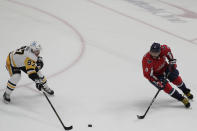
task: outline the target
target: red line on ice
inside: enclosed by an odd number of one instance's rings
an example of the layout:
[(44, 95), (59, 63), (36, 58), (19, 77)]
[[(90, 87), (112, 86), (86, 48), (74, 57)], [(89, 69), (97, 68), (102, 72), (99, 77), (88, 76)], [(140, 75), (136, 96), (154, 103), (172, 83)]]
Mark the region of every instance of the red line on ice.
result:
[[(27, 4), (23, 3), (13, 0), (6, 0), (12, 3), (32, 9), (44, 14), (49, 16), (61, 22), (65, 25), (71, 28), (79, 38), (81, 43), (81, 50), (79, 54), (75, 60), (69, 65), (63, 69), (47, 77), (47, 78), (51, 78), (61, 74), (62, 73), (63, 73), (68, 70), (72, 67), (77, 63), (79, 62), (83, 55), (85, 51), (85, 41), (83, 37), (77, 29), (65, 20), (53, 14), (38, 8)], [(23, 85), (19, 85), (20, 87), (24, 87), (29, 85), (33, 83), (31, 82), (32, 83), (28, 83)]]
[(197, 39), (196, 37), (195, 39), (189, 40), (192, 41), (196, 41)]

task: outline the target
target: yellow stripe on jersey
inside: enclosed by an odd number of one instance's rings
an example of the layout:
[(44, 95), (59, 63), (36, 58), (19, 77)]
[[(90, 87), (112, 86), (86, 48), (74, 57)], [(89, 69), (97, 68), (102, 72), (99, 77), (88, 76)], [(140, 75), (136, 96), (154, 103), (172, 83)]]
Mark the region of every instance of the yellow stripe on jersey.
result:
[(11, 77), (13, 75), (11, 67), (11, 63), (9, 55), (8, 56), (6, 62), (6, 67)]
[(11, 56), (12, 62), (14, 67), (16, 67), (16, 65), (12, 54)]

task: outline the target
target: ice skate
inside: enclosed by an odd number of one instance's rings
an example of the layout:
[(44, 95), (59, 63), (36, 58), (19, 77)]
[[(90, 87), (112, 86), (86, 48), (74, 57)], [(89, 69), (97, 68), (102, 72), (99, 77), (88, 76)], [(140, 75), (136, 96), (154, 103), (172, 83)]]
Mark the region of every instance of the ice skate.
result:
[(47, 86), (42, 88), (44, 89), (43, 90), (47, 93), (51, 95), (54, 95), (54, 91)]
[(182, 102), (185, 106), (187, 108), (191, 107), (190, 106), (190, 104), (187, 98), (184, 97), (182, 101)]
[(185, 95), (188, 99), (193, 100), (193, 95), (189, 92), (186, 94)]
[(10, 95), (5, 92), (3, 95), (3, 102), (7, 104), (9, 104), (11, 102)]

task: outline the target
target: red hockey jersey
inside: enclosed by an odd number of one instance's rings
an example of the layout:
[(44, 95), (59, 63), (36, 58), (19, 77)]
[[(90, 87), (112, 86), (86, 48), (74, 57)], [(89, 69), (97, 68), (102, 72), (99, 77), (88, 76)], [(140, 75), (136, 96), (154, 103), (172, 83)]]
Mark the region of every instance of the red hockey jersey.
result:
[(171, 54), (171, 49), (166, 45), (161, 45), (161, 52), (158, 59), (153, 59), (149, 52), (145, 54), (145, 56), (143, 58), (142, 63), (143, 69), (143, 73), (145, 77), (146, 78), (151, 81), (152, 81), (156, 80), (157, 82), (157, 77), (155, 76), (163, 74), (166, 69), (168, 66), (168, 62), (166, 61), (166, 57), (169, 61), (170, 60), (174, 59), (172, 53)]

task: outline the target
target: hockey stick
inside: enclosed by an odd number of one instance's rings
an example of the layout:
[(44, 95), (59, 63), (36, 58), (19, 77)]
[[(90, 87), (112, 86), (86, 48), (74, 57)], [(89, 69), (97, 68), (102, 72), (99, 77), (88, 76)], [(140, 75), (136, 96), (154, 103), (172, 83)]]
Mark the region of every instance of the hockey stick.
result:
[(149, 110), (151, 106), (155, 100), (157, 96), (161, 90), (159, 89), (154, 97), (151, 102), (149, 106), (144, 114), (145, 115), (139, 116), (141, 115), (137, 115), (137, 118), (140, 119), (144, 119), (144, 118)]
[(65, 130), (70, 130), (74, 127), (72, 126), (66, 127), (59, 116), (52, 104), (48, 97), (44, 91), (42, 91), (47, 100), (55, 113), (59, 120)]

